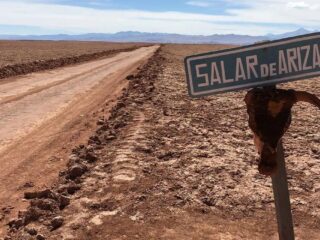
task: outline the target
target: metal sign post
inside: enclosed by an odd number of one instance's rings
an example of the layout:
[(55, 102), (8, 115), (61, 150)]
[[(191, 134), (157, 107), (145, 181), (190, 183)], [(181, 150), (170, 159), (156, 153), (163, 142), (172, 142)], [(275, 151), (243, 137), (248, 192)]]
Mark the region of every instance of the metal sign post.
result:
[[(312, 34), (252, 45), (248, 46), (201, 54), (186, 57), (185, 62), (188, 90), (190, 96), (194, 98), (243, 89), (271, 86), (281, 83), (320, 76), (320, 33)], [(282, 142), (280, 141), (277, 148), (277, 171), (272, 177), (272, 181), (275, 203), (278, 226), (279, 240), (294, 240), (294, 233), (287, 178)]]
[(277, 154), (278, 171), (272, 176), (272, 183), (275, 202), (277, 220), (278, 224), (278, 231), (280, 240), (294, 240), (294, 232), (292, 216), (291, 209), (289, 193), (288, 189), (287, 176), (283, 148), (281, 140), (278, 145)]

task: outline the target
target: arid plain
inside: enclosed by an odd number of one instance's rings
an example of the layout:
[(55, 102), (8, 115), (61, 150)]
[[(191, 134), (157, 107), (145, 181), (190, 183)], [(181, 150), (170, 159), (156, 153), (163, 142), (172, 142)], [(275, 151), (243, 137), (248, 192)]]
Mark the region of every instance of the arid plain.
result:
[[(1, 58), (0, 72), (8, 66), (33, 63), (37, 71), (25, 75), (11, 67), (18, 76), (4, 77), (0, 82), (0, 120), (1, 126), (0, 155), (0, 208), (1, 238), (10, 239), (225, 239), (277, 239), (277, 228), (271, 183), (271, 179), (258, 173), (253, 137), (248, 125), (248, 118), (244, 101), (246, 90), (197, 99), (188, 97), (183, 61), (186, 55), (233, 47), (221, 45), (177, 45), (173, 44), (149, 46), (132, 44), (80, 43), (68, 42), (62, 50), (34, 53), (33, 59), (28, 58), (28, 47), (20, 51), (21, 58)], [(320, 239), (320, 154), (319, 111), (314, 107), (299, 103), (293, 110), (293, 123), (284, 138), (284, 143), (295, 229), (297, 239)], [(320, 97), (320, 84), (318, 78), (282, 85), (278, 87), (309, 91)], [(90, 58), (79, 61), (70, 61), (61, 65), (62, 59), (91, 53)], [(52, 49), (52, 42), (32, 42), (36, 49)], [(45, 64), (53, 59), (59, 63), (57, 68), (50, 64), (45, 69)], [(19, 50), (20, 42), (8, 42)], [(103, 55), (95, 54), (105, 50)]]

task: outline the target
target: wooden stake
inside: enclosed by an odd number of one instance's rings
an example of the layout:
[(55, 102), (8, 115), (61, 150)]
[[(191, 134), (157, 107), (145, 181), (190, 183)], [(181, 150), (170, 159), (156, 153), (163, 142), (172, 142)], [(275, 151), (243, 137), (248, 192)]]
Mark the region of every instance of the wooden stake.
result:
[(272, 181), (275, 203), (278, 226), (279, 240), (294, 240), (294, 232), (292, 216), (291, 209), (289, 193), (287, 179), (287, 175), (286, 171), (284, 155), (282, 142), (280, 140), (277, 151), (278, 153), (277, 157), (278, 169), (276, 173), (272, 177)]

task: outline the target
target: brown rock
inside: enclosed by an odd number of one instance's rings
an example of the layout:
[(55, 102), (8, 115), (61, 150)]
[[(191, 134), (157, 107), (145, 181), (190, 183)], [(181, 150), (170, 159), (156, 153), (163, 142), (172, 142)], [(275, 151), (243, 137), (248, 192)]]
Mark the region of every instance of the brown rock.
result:
[(30, 204), (32, 205), (30, 206), (36, 207), (42, 210), (50, 211), (54, 211), (57, 207), (57, 202), (51, 199), (36, 199), (32, 200)]
[(14, 219), (10, 221), (9, 222), (8, 224), (10, 228), (18, 229), (24, 225), (24, 222), (22, 218), (17, 218), (19, 219)]
[(97, 125), (103, 125), (104, 123), (104, 119), (100, 119), (97, 121)]
[(53, 218), (51, 222), (52, 230), (53, 230), (57, 229), (63, 225), (64, 221), (63, 217), (59, 216), (58, 216), (54, 218)]
[(85, 165), (77, 164), (73, 166), (68, 169), (68, 178), (72, 179), (73, 180), (77, 178), (82, 176), (87, 170), (87, 167)]
[(29, 222), (35, 221), (39, 219), (41, 215), (41, 211), (35, 207), (30, 207), (26, 212), (24, 217), (25, 221), (26, 224), (31, 223)]
[(52, 191), (49, 189), (48, 189), (41, 191), (29, 192), (25, 192), (24, 194), (24, 198), (27, 199), (44, 198), (49, 198), (54, 199), (56, 198), (56, 194)]
[(126, 78), (127, 80), (131, 80), (134, 79), (134, 75), (130, 74), (132, 75), (128, 75)]
[(89, 162), (93, 162), (97, 161), (97, 156), (92, 152), (87, 152), (85, 159)]
[(112, 134), (108, 134), (110, 135), (105, 135), (104, 139), (108, 141), (113, 140), (117, 137), (116, 136)]
[(34, 228), (30, 228), (26, 227), (25, 230), (26, 232), (33, 236), (37, 235), (37, 230)]
[(60, 211), (61, 210), (63, 209), (70, 204), (70, 198), (69, 198), (65, 196), (61, 195), (59, 199), (60, 206), (59, 204)]
[(81, 189), (81, 185), (73, 183), (69, 183), (71, 184), (68, 184), (60, 186), (58, 192), (63, 193), (67, 193), (72, 195), (73, 194), (79, 190)]
[(36, 236), (36, 240), (45, 240), (46, 239), (43, 235), (39, 234)]

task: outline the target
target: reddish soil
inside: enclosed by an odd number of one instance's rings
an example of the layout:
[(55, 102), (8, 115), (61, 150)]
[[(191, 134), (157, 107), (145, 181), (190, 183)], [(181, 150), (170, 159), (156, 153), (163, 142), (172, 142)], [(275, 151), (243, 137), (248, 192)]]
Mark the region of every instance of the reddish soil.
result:
[[(246, 91), (218, 95), (201, 99), (191, 99), (187, 94), (183, 63), (184, 56), (194, 53), (215, 50), (227, 47), (219, 46), (164, 45), (137, 74), (128, 77), (130, 81), (128, 87), (111, 111), (110, 117), (100, 114), (99, 126), (86, 143), (70, 151), (69, 162), (66, 169), (61, 172), (56, 184), (41, 191), (28, 190), (25, 195), (31, 205), (10, 223), (8, 239), (146, 239), (277, 239), (277, 230), (270, 179), (258, 173), (256, 160), (257, 156), (253, 143), (253, 137), (247, 123), (248, 117), (243, 99)], [(292, 127), (284, 138), (284, 143), (296, 235), (296, 239), (320, 239), (320, 156), (319, 113), (317, 109), (309, 105), (300, 103), (294, 107)], [(308, 91), (320, 96), (319, 78), (282, 85), (281, 87)], [(105, 111), (106, 107), (102, 107), (101, 111)]]
[(29, 73), (38, 71), (47, 70), (79, 63), (114, 55), (114, 54), (125, 51), (130, 51), (142, 46), (146, 46), (148, 44), (130, 43), (117, 43), (95, 42), (82, 42), (60, 41), (0, 41), (0, 50), (1, 54), (0, 67), (0, 79)]

